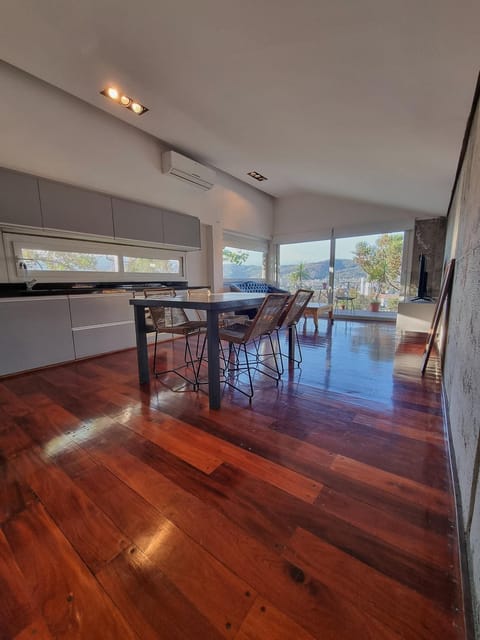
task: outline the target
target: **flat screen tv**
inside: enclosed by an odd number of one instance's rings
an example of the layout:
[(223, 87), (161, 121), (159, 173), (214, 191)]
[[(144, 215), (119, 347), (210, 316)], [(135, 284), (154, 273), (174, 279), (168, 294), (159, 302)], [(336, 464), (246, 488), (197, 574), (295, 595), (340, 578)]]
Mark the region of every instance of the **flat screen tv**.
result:
[(426, 269), (426, 258), (424, 254), (420, 254), (419, 258), (419, 262), (420, 266), (419, 269), (419, 274), (417, 296), (412, 301), (421, 301), (419, 300), (431, 301), (431, 298), (427, 296), (427, 291), (428, 273)]

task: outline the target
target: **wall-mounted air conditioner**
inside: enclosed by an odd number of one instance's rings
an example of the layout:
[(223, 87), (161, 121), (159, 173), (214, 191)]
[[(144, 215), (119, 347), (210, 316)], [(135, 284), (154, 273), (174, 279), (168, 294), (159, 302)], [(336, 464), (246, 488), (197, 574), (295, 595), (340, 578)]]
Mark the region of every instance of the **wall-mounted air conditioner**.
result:
[(213, 187), (215, 178), (215, 171), (197, 162), (174, 151), (167, 151), (162, 154), (162, 172), (173, 176), (183, 181), (193, 185), (203, 190), (207, 190)]

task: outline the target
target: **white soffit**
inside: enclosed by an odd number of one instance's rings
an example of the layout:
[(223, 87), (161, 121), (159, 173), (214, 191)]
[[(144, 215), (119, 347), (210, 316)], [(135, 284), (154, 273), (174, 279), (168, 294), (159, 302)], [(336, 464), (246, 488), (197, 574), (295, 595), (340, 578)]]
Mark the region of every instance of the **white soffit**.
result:
[[(309, 191), (405, 207), (445, 215), (476, 79), (480, 57), (480, 2), (463, 0), (405, 1), (365, 0), (353, 2), (322, 0), (241, 0), (179, 0), (175, 2), (152, 0), (83, 0), (79, 2), (48, 0), (2, 0), (0, 11), (0, 58), (162, 139), (180, 151), (219, 168), (274, 196)], [(112, 82), (151, 109), (139, 118), (101, 97), (98, 91)], [(260, 184), (245, 174), (255, 169), (270, 179)]]

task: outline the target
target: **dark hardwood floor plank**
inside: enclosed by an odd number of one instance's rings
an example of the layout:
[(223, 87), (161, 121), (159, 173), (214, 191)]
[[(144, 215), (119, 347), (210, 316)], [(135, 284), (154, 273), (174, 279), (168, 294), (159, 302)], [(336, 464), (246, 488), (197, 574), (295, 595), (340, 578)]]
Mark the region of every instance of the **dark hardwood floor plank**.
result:
[(328, 514), (338, 517), (373, 537), (378, 539), (408, 555), (431, 566), (440, 568), (448, 565), (453, 561), (452, 550), (452, 535), (440, 536), (432, 532), (420, 529), (385, 511), (357, 501), (339, 493), (325, 486), (316, 502), (319, 507)]
[(10, 548), (2, 530), (0, 532), (0, 639), (6, 640), (15, 636), (31, 624), (34, 616), (34, 612), (23, 577), (15, 561)]
[(287, 616), (277, 609), (268, 601), (264, 599), (256, 598), (255, 602), (235, 638), (235, 640), (257, 640), (261, 638), (266, 638), (273, 637), (277, 640), (314, 640), (314, 637), (297, 624)]
[(26, 481), (21, 478), (16, 469), (14, 459), (4, 460), (0, 460), (0, 525), (16, 514), (28, 507), (31, 504), (37, 501), (37, 497)]
[(53, 636), (50, 632), (47, 626), (45, 621), (42, 617), (38, 617), (27, 627), (15, 636), (13, 640), (54, 640)]
[[(193, 605), (143, 553), (134, 547), (132, 547), (99, 572), (98, 579), (132, 627), (136, 629), (141, 640), (219, 640), (224, 637)], [(131, 594), (138, 594), (142, 596), (134, 598)]]
[(442, 514), (451, 514), (453, 510), (452, 497), (447, 491), (439, 490), (426, 485), (360, 462), (344, 456), (337, 456), (331, 466), (331, 470), (337, 474), (345, 476), (362, 485), (373, 485), (386, 493), (392, 494), (404, 502), (419, 504), (424, 508)]
[(138, 637), (125, 622), (124, 618), (106, 595), (60, 531), (46, 513), (42, 505), (36, 505), (7, 522), (4, 526), (5, 534), (17, 563), (22, 573), (33, 604), (41, 613), (53, 637), (57, 639), (80, 639), (101, 637), (106, 640), (133, 639)]
[[(222, 439), (211, 435), (180, 420), (171, 417), (158, 411), (155, 415), (155, 423), (140, 416), (135, 416), (126, 420), (126, 426), (150, 441), (161, 446), (163, 436), (167, 432), (173, 442), (178, 442), (188, 441), (197, 452), (198, 457), (207, 454), (216, 458), (218, 462), (228, 462), (269, 483), (309, 503), (313, 503), (321, 490), (322, 485), (283, 466), (270, 461), (247, 450), (238, 448)], [(168, 448), (170, 452), (175, 454), (174, 449)], [(157, 435), (161, 430), (161, 436)]]
[[(419, 334), (396, 334), (392, 325), (338, 321), (324, 333), (305, 328), (298, 333), (303, 347), (303, 366), (288, 368), (278, 386), (256, 379), (253, 404), (233, 390), (223, 391), (221, 411), (210, 411), (204, 387), (198, 394), (169, 380), (154, 379), (139, 387), (134, 349), (0, 379), (0, 546), (4, 542), (0, 580), (6, 595), (0, 606), (9, 640), (68, 638), (236, 639), (303, 640), (465, 640), (453, 501), (441, 408), (440, 363), (435, 355), (425, 377), (419, 375), (424, 339)], [(182, 342), (160, 346), (160, 354), (169, 362), (183, 358)]]
[[(338, 594), (343, 599), (351, 601), (407, 640), (429, 640), (433, 638), (441, 638), (445, 640), (458, 637), (459, 628), (462, 624), (461, 616), (451, 616), (434, 605), (433, 601), (415, 592), (328, 544), (304, 530), (298, 528), (283, 556), (311, 574)], [(415, 616), (411, 615), (412, 611), (416, 612)]]
[(251, 586), (227, 568), (168, 519), (162, 525), (144, 553), (153, 563), (184, 595), (207, 620), (223, 635), (228, 638), (236, 633), (249, 610), (256, 595)]
[(33, 451), (16, 458), (16, 467), (21, 475), (39, 498), (54, 521), (91, 570), (95, 573), (102, 566), (131, 544), (130, 540), (123, 535), (112, 522), (69, 477), (65, 472), (42, 459), (41, 454)]

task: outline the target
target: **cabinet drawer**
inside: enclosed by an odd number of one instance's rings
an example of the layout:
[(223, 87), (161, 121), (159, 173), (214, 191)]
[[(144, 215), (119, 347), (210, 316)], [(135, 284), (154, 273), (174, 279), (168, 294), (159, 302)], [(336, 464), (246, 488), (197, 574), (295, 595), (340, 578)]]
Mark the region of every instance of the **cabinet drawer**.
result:
[(133, 309), (129, 303), (131, 295), (125, 294), (97, 295), (93, 294), (91, 296), (73, 297), (70, 298), (71, 319), (73, 328), (118, 322), (133, 321)]
[(76, 358), (81, 358), (103, 353), (130, 348), (135, 346), (135, 331), (134, 322), (126, 322), (120, 324), (86, 328), (82, 329), (75, 329), (72, 331)]

